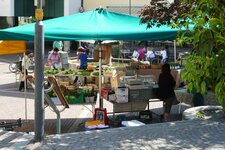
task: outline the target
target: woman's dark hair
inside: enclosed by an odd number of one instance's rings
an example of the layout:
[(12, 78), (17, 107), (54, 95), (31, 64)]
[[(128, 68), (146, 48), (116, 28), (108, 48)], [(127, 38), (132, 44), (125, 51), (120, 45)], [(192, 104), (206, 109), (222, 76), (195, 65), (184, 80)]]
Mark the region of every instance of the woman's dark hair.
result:
[(52, 50), (58, 52), (60, 50), (58, 48), (54, 48), (54, 50)]
[(166, 64), (163, 65), (161, 71), (163, 73), (170, 73), (171, 72), (170, 67), (170, 65), (166, 63)]
[(30, 55), (28, 54), (33, 53), (29, 50), (26, 50), (25, 55)]

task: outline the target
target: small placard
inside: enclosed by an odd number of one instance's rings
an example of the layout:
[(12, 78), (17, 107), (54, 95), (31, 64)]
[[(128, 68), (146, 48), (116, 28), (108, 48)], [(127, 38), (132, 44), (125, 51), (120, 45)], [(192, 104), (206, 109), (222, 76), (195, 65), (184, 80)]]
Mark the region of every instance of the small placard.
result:
[(35, 12), (35, 18), (40, 21), (41, 20), (43, 20), (43, 9), (36, 9)]
[(108, 125), (107, 114), (106, 108), (101, 108), (103, 109), (97, 108), (95, 109), (94, 120), (98, 120), (102, 122), (104, 122), (105, 125)]

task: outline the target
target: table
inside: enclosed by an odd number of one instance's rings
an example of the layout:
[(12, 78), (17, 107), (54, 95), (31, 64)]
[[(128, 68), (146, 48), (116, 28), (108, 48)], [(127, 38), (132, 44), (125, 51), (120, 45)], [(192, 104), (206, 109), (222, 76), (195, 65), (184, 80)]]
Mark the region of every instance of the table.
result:
[(130, 112), (136, 112), (146, 110), (147, 106), (148, 106), (148, 102), (147, 100), (145, 101), (136, 101), (124, 103), (118, 103), (109, 101), (105, 99), (103, 99), (103, 105), (106, 109), (107, 107), (107, 113), (109, 114), (113, 114), (114, 117), (115, 113)]
[[(138, 71), (137, 69), (137, 74), (140, 75), (155, 75), (156, 79), (156, 83), (158, 80), (159, 76), (161, 72), (161, 69), (139, 69)], [(182, 69), (178, 69), (176, 70), (171, 70), (171, 73), (174, 78), (176, 82), (176, 87), (174, 88), (178, 88), (180, 86), (181, 78), (180, 74), (181, 70)]]
[[(129, 91), (128, 102), (124, 103), (118, 103), (113, 101), (109, 101), (105, 99), (103, 99), (103, 105), (106, 109), (107, 107), (107, 113), (109, 114), (113, 114), (113, 118), (115, 115), (115, 113), (130, 112), (139, 112), (148, 109), (149, 111), (149, 99), (156, 98), (155, 89), (157, 88), (152, 87), (147, 89), (145, 88), (140, 91), (140, 94), (143, 94), (143, 92), (148, 92), (145, 90), (149, 90), (149, 95), (147, 96), (140, 96), (136, 95), (138, 91), (135, 91), (136, 90), (134, 89), (129, 89)], [(132, 94), (131, 94), (132, 91), (134, 91), (136, 92)], [(135, 97), (137, 96), (138, 98)], [(145, 91), (142, 91), (143, 90)]]

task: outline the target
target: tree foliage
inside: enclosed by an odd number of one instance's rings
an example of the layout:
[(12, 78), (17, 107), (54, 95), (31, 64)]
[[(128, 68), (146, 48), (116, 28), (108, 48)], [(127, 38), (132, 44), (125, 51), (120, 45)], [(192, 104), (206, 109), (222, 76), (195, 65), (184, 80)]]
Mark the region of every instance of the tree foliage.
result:
[(147, 24), (147, 28), (151, 28), (153, 26), (169, 25), (173, 27), (180, 28), (185, 27), (186, 31), (181, 33), (181, 32), (177, 34), (177, 43), (181, 45), (185, 43), (193, 44), (192, 54), (187, 60), (187, 64), (183, 72), (182, 71), (183, 77), (188, 83), (187, 86), (189, 90), (195, 89), (202, 94), (206, 94), (208, 90), (212, 90), (215, 94), (218, 101), (223, 107), (225, 111), (225, 0), (175, 0), (173, 4), (166, 1), (152, 0), (149, 6), (145, 6), (140, 14), (141, 22)]

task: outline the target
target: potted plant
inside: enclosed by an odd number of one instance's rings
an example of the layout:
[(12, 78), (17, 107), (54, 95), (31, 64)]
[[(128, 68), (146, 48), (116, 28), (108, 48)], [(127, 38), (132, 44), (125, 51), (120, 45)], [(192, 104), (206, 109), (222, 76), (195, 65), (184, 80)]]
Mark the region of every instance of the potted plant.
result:
[(87, 90), (87, 92), (85, 94), (85, 102), (87, 103), (91, 103), (95, 102), (96, 94), (96, 93), (92, 87), (92, 90)]

